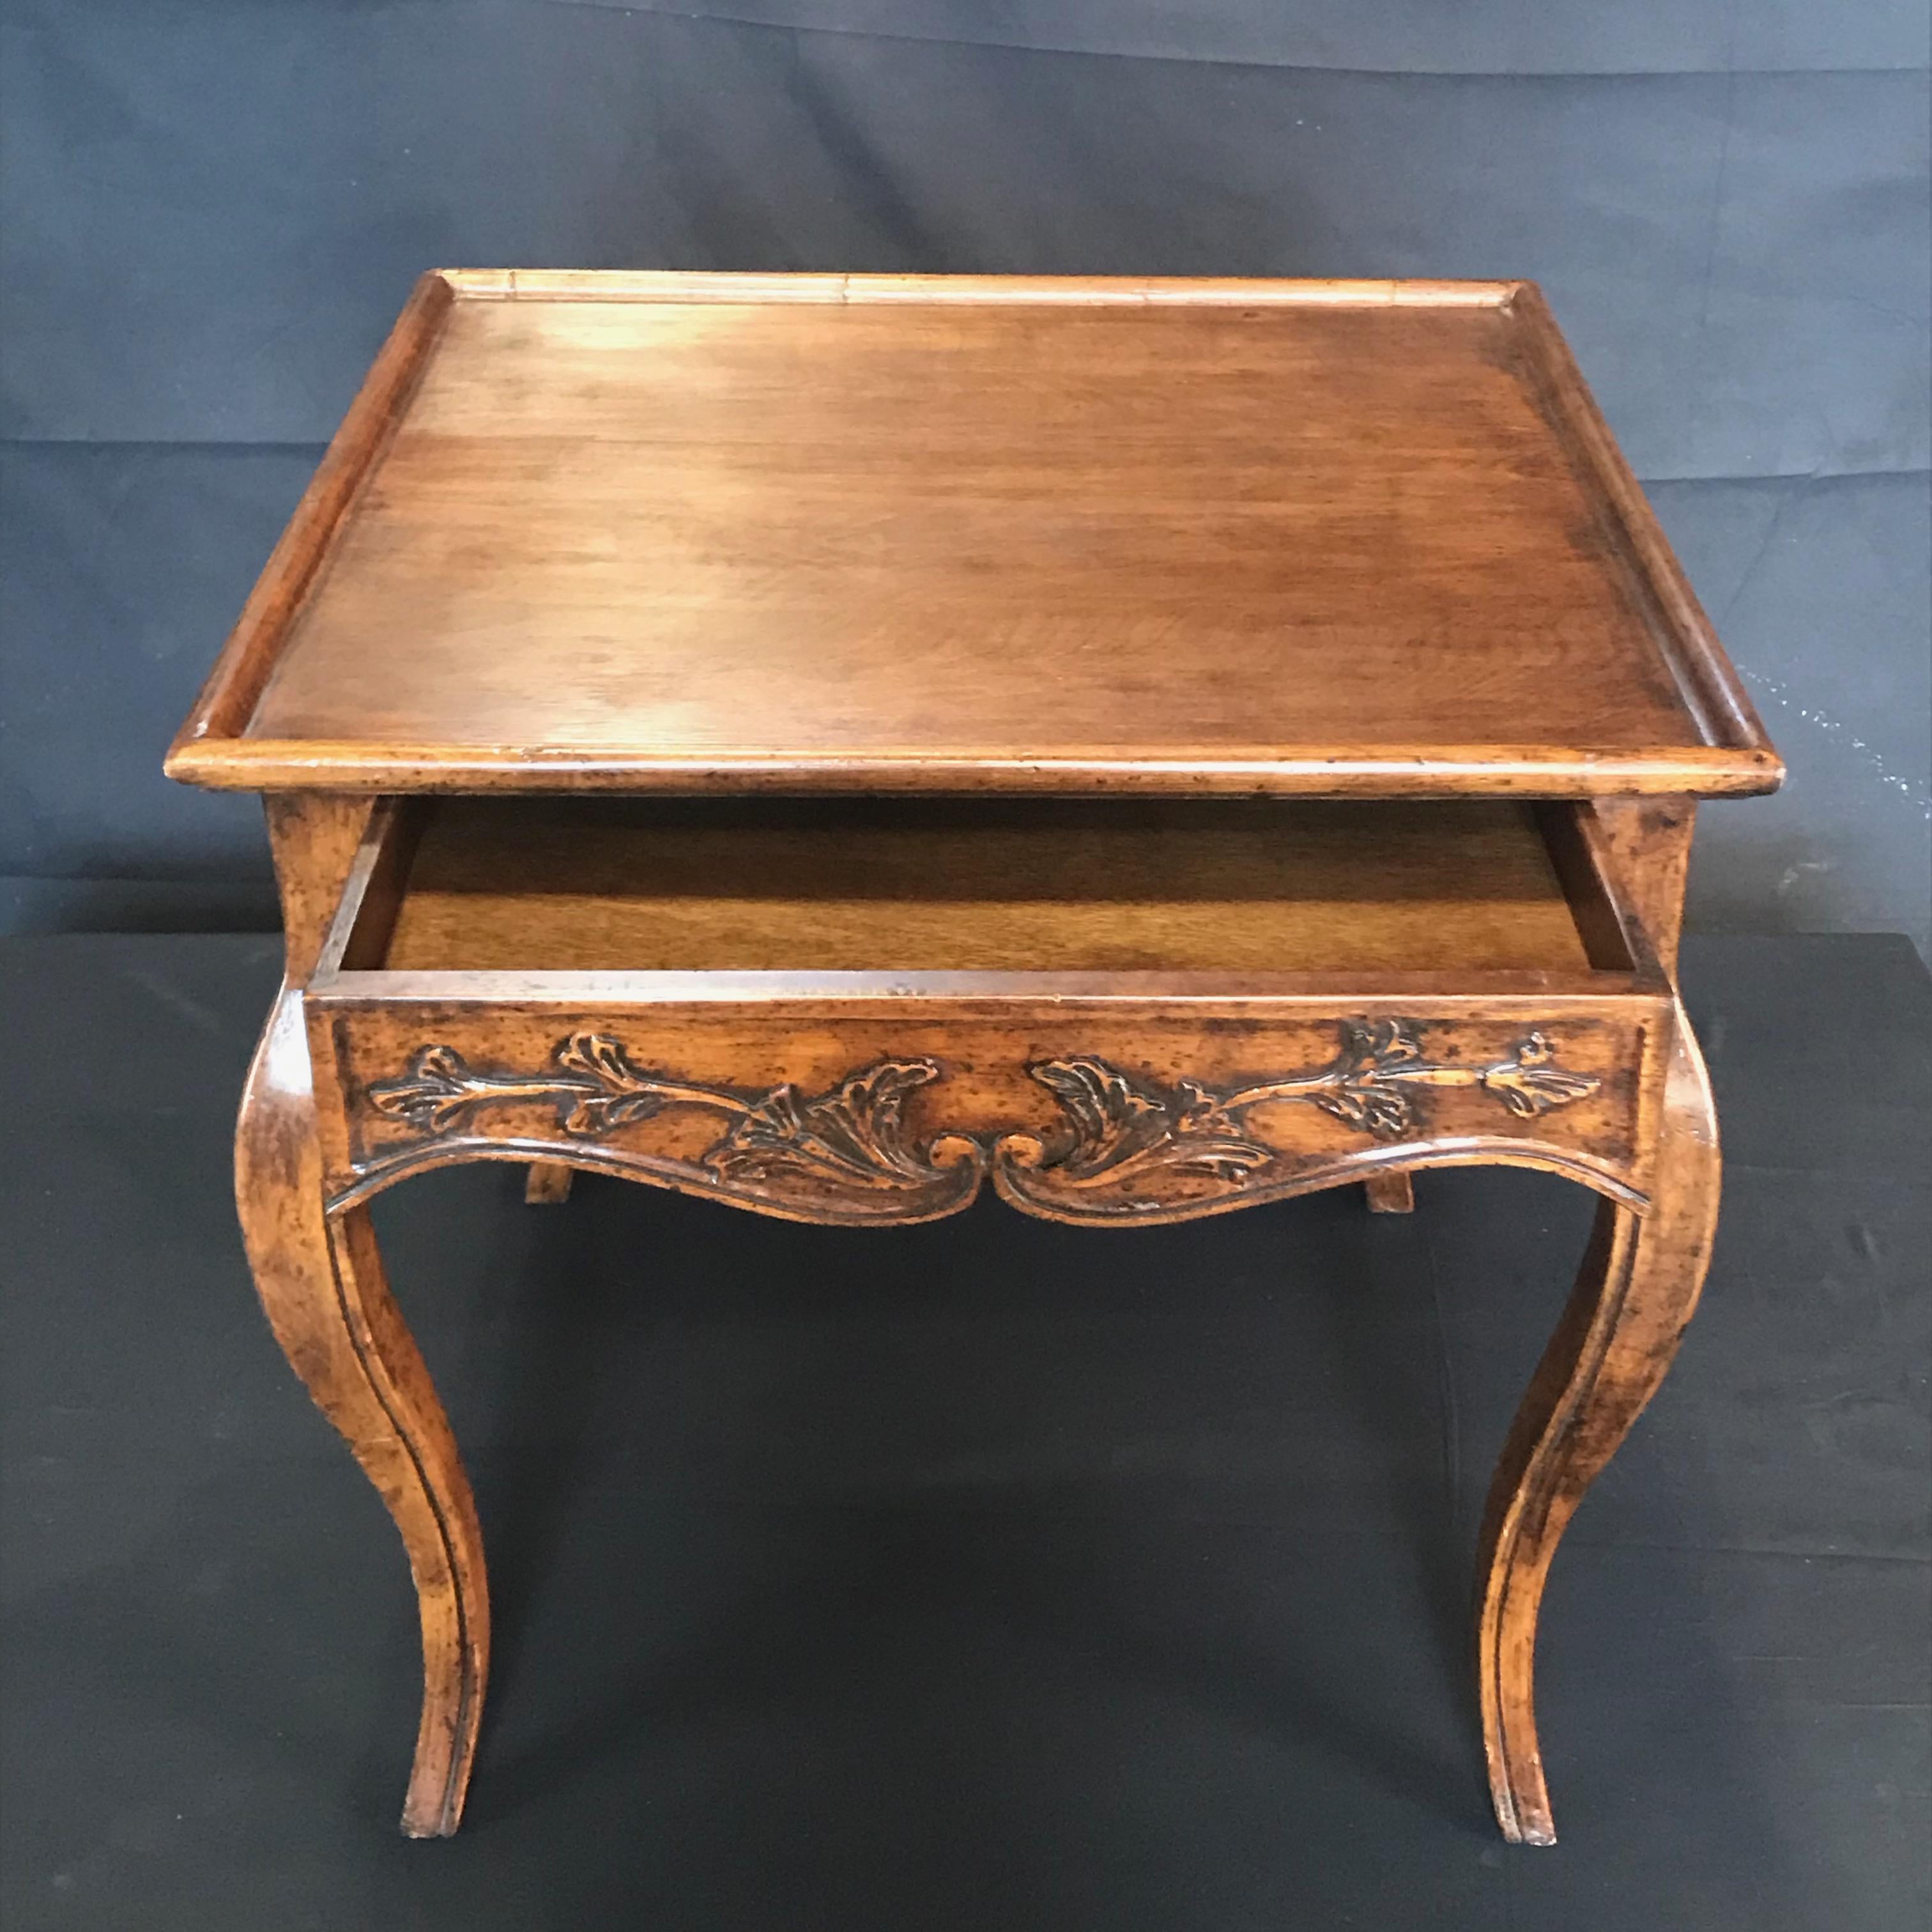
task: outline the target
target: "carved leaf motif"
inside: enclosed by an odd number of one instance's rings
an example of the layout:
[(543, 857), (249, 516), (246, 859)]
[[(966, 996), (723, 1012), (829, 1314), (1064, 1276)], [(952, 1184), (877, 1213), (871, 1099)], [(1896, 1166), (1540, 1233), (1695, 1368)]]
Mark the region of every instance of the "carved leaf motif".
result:
[[(806, 1186), (816, 1202), (857, 1194), (854, 1211), (868, 1219), (927, 1212), (970, 1198), (988, 1157), (982, 1144), (952, 1136), (943, 1156), (906, 1141), (906, 1098), (940, 1073), (932, 1060), (881, 1060), (851, 1074), (826, 1092), (806, 1096), (789, 1084), (765, 1090), (707, 1087), (639, 1069), (616, 1039), (585, 1031), (558, 1043), (548, 1070), (529, 1074), (476, 1070), (445, 1043), (422, 1047), (400, 1078), (371, 1084), (366, 1094), (375, 1112), (432, 1136), (467, 1128), (479, 1108), (498, 1103), (551, 1105), (566, 1134), (592, 1139), (679, 1106), (726, 1114), (730, 1124), (695, 1163), (677, 1162), (690, 1177), (759, 1195)], [(1378, 1139), (1400, 1139), (1418, 1130), (1423, 1088), (1478, 1088), (1493, 1094), (1518, 1118), (1532, 1118), (1598, 1090), (1599, 1079), (1556, 1066), (1554, 1044), (1540, 1031), (1527, 1034), (1505, 1058), (1489, 1065), (1427, 1059), (1412, 1025), (1386, 1019), (1341, 1023), (1336, 1058), (1322, 1068), (1220, 1091), (1183, 1079), (1170, 1088), (1088, 1055), (1037, 1063), (1028, 1070), (1060, 1102), (1064, 1130), (1047, 1145), (1022, 1136), (1002, 1156), (1000, 1186), (1022, 1204), (1082, 1205), (1082, 1214), (1136, 1210), (1160, 1204), (1162, 1178), (1195, 1174), (1236, 1188), (1276, 1159), (1275, 1150), (1245, 1130), (1249, 1109), (1276, 1102), (1308, 1102)]]
[(934, 1177), (933, 1164), (906, 1144), (903, 1124), (904, 1100), (912, 1090), (938, 1077), (939, 1068), (930, 1060), (883, 1061), (849, 1076), (829, 1094), (802, 1100), (791, 1084), (777, 1087), (741, 1115), (728, 1134), (704, 1156), (706, 1166), (723, 1178), (764, 1179), (778, 1169), (803, 1170), (828, 1180), (873, 1186), (926, 1184)]
[(1400, 1138), (1412, 1130), (1415, 1118), (1413, 1101), (1402, 1089), (1393, 1088), (1344, 1086), (1311, 1096), (1316, 1106), (1345, 1123), (1382, 1138)]
[(453, 1048), (439, 1044), (421, 1050), (403, 1078), (371, 1085), (368, 1096), (376, 1111), (427, 1133), (441, 1133), (467, 1126), (474, 1111), (490, 1102), (551, 1102), (562, 1131), (577, 1138), (597, 1138), (673, 1106), (694, 1106), (734, 1116), (732, 1125), (702, 1157), (698, 1172), (715, 1180), (746, 1184), (772, 1178), (814, 1179), (830, 1186), (911, 1193), (940, 1184), (968, 1190), (976, 1184), (972, 1165), (941, 1166), (906, 1143), (902, 1112), (906, 1095), (940, 1074), (932, 1060), (880, 1061), (850, 1076), (828, 1093), (805, 1097), (788, 1084), (766, 1092), (705, 1087), (640, 1070), (616, 1039), (584, 1032), (560, 1042), (553, 1053), (554, 1070), (530, 1075), (476, 1072)]
[(1088, 1196), (1130, 1210), (1158, 1204), (1158, 1190), (1137, 1194), (1126, 1191), (1148, 1174), (1196, 1173), (1238, 1186), (1276, 1158), (1273, 1150), (1244, 1131), (1250, 1108), (1288, 1102), (1312, 1104), (1358, 1130), (1388, 1142), (1412, 1136), (1424, 1126), (1420, 1096), (1426, 1088), (1478, 1088), (1492, 1092), (1518, 1117), (1532, 1117), (1595, 1091), (1598, 1080), (1556, 1067), (1553, 1044), (1540, 1032), (1529, 1034), (1506, 1059), (1487, 1066), (1426, 1058), (1415, 1028), (1398, 1019), (1341, 1022), (1336, 1057), (1326, 1067), (1217, 1091), (1184, 1080), (1171, 1090), (1135, 1078), (1104, 1060), (1089, 1057), (1041, 1063), (1030, 1071), (1058, 1098), (1067, 1120), (1059, 1142), (1003, 1169), (1002, 1186), (1022, 1200), (1047, 1204)]
[(371, 1085), (368, 1096), (377, 1111), (388, 1118), (401, 1119), (422, 1131), (440, 1134), (461, 1123), (479, 1096), (475, 1081), (462, 1057), (447, 1045), (432, 1045), (418, 1051), (404, 1078)]
[(1534, 1118), (1551, 1108), (1582, 1098), (1596, 1090), (1600, 1083), (1593, 1077), (1574, 1073), (1552, 1066), (1554, 1046), (1540, 1030), (1529, 1034), (1516, 1048), (1514, 1059), (1486, 1069), (1482, 1077), (1484, 1088), (1498, 1094), (1514, 1114), (1526, 1118)]
[(1390, 1018), (1372, 1023), (1345, 1022), (1341, 1028), (1344, 1062), (1381, 1070), (1422, 1058), (1421, 1043), (1412, 1028), (1402, 1021)]
[(1269, 1149), (1231, 1130), (1218, 1132), (1196, 1132), (1176, 1136), (1171, 1155), (1163, 1154), (1161, 1157), (1178, 1172), (1199, 1173), (1232, 1184), (1245, 1181), (1252, 1172), (1268, 1163), (1271, 1156)]
[(1118, 1070), (1097, 1059), (1078, 1058), (1036, 1064), (1029, 1071), (1058, 1098), (1072, 1124), (1071, 1139), (1049, 1163), (1055, 1178), (1076, 1185), (1121, 1179), (1151, 1164), (1238, 1184), (1269, 1158), (1268, 1150), (1244, 1136), (1214, 1096), (1193, 1082), (1184, 1082), (1171, 1094), (1136, 1085)]
[(1102, 1060), (1084, 1058), (1041, 1063), (1030, 1069), (1032, 1076), (1054, 1094), (1071, 1120), (1074, 1135), (1070, 1149), (1055, 1165), (1072, 1179), (1107, 1171), (1169, 1134), (1173, 1125), (1166, 1106), (1134, 1087), (1124, 1074)]
[(1394, 1077), (1421, 1066), (1421, 1046), (1412, 1030), (1392, 1018), (1370, 1024), (1345, 1022), (1341, 1028), (1342, 1048), (1331, 1072), (1332, 1084), (1310, 1094), (1313, 1103), (1335, 1118), (1379, 1138), (1400, 1138), (1412, 1130), (1416, 1120), (1414, 1102), (1406, 1087), (1392, 1083)]
[(560, 1121), (565, 1132), (576, 1136), (596, 1136), (656, 1114), (666, 1102), (662, 1087), (633, 1066), (620, 1042), (608, 1036), (578, 1033), (557, 1048), (554, 1057), (560, 1068), (586, 1076), (600, 1090), (560, 1084), (556, 1094)]

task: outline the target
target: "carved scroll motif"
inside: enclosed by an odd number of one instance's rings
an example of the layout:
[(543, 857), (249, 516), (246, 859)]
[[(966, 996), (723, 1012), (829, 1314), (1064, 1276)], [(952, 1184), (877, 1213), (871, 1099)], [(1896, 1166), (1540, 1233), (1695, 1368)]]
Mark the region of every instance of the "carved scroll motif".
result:
[(1597, 1091), (1599, 1080), (1559, 1067), (1547, 1036), (1530, 1032), (1503, 1058), (1480, 1065), (1428, 1059), (1412, 1025), (1389, 1020), (1342, 1024), (1336, 1057), (1316, 1070), (1217, 1090), (1184, 1078), (1170, 1087), (1085, 1055), (1039, 1061), (1028, 1070), (1059, 1102), (1062, 1126), (1046, 1136), (1011, 1132), (992, 1144), (956, 1132), (914, 1145), (903, 1119), (908, 1096), (940, 1076), (932, 1059), (879, 1060), (814, 1095), (785, 1083), (766, 1090), (705, 1085), (640, 1069), (613, 1037), (579, 1032), (556, 1046), (550, 1067), (530, 1075), (478, 1070), (446, 1044), (421, 1048), (402, 1078), (372, 1084), (366, 1092), (374, 1111), (430, 1138), (475, 1140), (478, 1114), (494, 1106), (547, 1105), (566, 1139), (594, 1143), (675, 1107), (711, 1110), (728, 1123), (695, 1161), (650, 1154), (611, 1157), (662, 1178), (825, 1219), (925, 1219), (966, 1204), (990, 1167), (1003, 1196), (1021, 1207), (1082, 1216), (1148, 1211), (1186, 1196), (1237, 1191), (1262, 1170), (1294, 1159), (1258, 1136), (1247, 1120), (1250, 1110), (1274, 1102), (1307, 1103), (1384, 1144), (1426, 1136), (1421, 1100), (1427, 1089), (1480, 1089), (1520, 1119), (1531, 1119)]
[(964, 1204), (978, 1189), (982, 1165), (968, 1143), (948, 1142), (944, 1162), (907, 1142), (902, 1119), (906, 1096), (939, 1076), (938, 1064), (928, 1059), (878, 1060), (816, 1095), (802, 1095), (789, 1083), (763, 1090), (706, 1086), (646, 1072), (634, 1065), (620, 1042), (608, 1036), (580, 1032), (556, 1046), (551, 1069), (528, 1076), (478, 1071), (450, 1046), (434, 1044), (418, 1052), (404, 1078), (371, 1084), (368, 1097), (377, 1112), (434, 1136), (468, 1133), (482, 1109), (505, 1103), (549, 1102), (565, 1136), (593, 1142), (676, 1106), (707, 1108), (726, 1116), (730, 1124), (695, 1163), (668, 1160), (656, 1163), (704, 1184), (745, 1195), (893, 1196), (888, 1216), (901, 1219)]
[(1342, 1022), (1340, 1052), (1330, 1064), (1313, 1072), (1218, 1091), (1185, 1079), (1170, 1088), (1131, 1076), (1105, 1060), (1086, 1056), (1036, 1063), (1028, 1071), (1054, 1095), (1067, 1119), (1063, 1135), (1046, 1142), (1003, 1142), (998, 1172), (1002, 1192), (1028, 1205), (1091, 1208), (1079, 1198), (1095, 1190), (1121, 1195), (1130, 1210), (1141, 1199), (1156, 1205), (1161, 1174), (1202, 1177), (1234, 1189), (1277, 1158), (1276, 1151), (1254, 1136), (1244, 1119), (1249, 1109), (1270, 1102), (1306, 1102), (1378, 1140), (1395, 1143), (1422, 1131), (1418, 1101), (1422, 1089), (1476, 1088), (1494, 1096), (1517, 1118), (1530, 1119), (1595, 1092), (1600, 1081), (1555, 1066), (1555, 1046), (1541, 1031), (1530, 1032), (1505, 1058), (1480, 1066), (1427, 1060), (1414, 1028), (1402, 1022)]

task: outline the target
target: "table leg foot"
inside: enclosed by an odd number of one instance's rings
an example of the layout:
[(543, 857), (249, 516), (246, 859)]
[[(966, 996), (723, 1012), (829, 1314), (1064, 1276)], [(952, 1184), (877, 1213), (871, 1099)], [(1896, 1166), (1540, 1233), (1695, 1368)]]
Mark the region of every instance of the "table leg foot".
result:
[(272, 1016), (248, 1078), (237, 1136), (237, 1194), (245, 1242), (264, 1310), (289, 1360), (378, 1490), (403, 1536), (418, 1592), (424, 1658), (425, 1697), (401, 1825), (411, 1837), (448, 1836), (460, 1822), (480, 1719), (487, 1672), (488, 1612), (481, 1537), (471, 1495), (444, 1412), (414, 1342), (390, 1294), (366, 1212), (358, 1208), (326, 1217), (301, 994), (285, 991)]
[(1702, 1059), (1680, 1010), (1646, 1213), (1604, 1200), (1576, 1286), (1513, 1424), (1492, 1483), (1481, 1538), (1479, 1661), (1482, 1716), (1492, 1799), (1504, 1836), (1512, 1842), (1552, 1844), (1556, 1836), (1534, 1717), (1533, 1672), (1538, 1613), (1548, 1568), (1568, 1520), (1663, 1379), (1695, 1308), (1707, 1267), (1718, 1209), (1720, 1168), (1715, 1118)]

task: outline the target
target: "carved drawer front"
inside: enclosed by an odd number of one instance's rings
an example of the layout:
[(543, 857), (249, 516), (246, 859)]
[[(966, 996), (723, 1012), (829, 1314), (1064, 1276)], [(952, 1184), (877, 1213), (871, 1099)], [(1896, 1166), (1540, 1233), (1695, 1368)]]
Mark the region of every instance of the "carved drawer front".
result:
[(1185, 1217), (1428, 1160), (1520, 1156), (1597, 1184), (1635, 1190), (1636, 1114), (1660, 1012), (1480, 1016), (1364, 1012), (1286, 1018), (1235, 1011), (1181, 1019), (1091, 1006), (998, 1012), (914, 1000), (812, 1013), (664, 1006), (513, 1013), (403, 1005), (317, 1012), (318, 1046), (335, 1058), (349, 1100), (335, 1184), (348, 1192), (454, 1156), (560, 1157), (772, 1212), (847, 1222), (929, 1219), (962, 1208), (988, 1180), (1014, 1205), (1052, 1217), (1108, 1222)]
[(458, 1156), (563, 1157), (774, 1212), (848, 1221), (916, 1220), (955, 1210), (986, 1183), (1029, 1211), (1108, 1223), (1204, 1213), (1426, 1159), (1531, 1157), (1603, 1186), (1636, 1187), (1630, 1151), (1669, 996), (1640, 926), (1605, 884), (1574, 810), (1491, 802), (1405, 806), (1196, 801), (1149, 806), (856, 801), (689, 802), (412, 800), (377, 812), (308, 997), (314, 1051), (338, 1066), (347, 1101), (332, 1156), (340, 1192)]

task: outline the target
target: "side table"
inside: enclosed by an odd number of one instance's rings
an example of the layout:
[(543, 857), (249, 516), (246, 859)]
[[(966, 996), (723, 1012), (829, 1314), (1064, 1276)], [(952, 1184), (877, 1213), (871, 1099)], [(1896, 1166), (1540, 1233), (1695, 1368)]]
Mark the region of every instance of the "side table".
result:
[(286, 928), (286, 975), (250, 1073), (236, 1140), (238, 1204), (260, 1298), (290, 1360), (382, 1492), (406, 1545), (421, 1604), (426, 1690), (403, 1826), (416, 1836), (457, 1828), (484, 1703), (489, 1613), (476, 1513), (442, 1408), (386, 1284), (367, 1204), (404, 1177), (460, 1160), (527, 1162), (531, 1199), (558, 1202), (584, 1168), (802, 1221), (883, 1226), (946, 1216), (989, 1186), (1022, 1212), (1106, 1228), (1176, 1221), (1361, 1181), (1374, 1208), (1406, 1210), (1417, 1169), (1500, 1161), (1567, 1176), (1599, 1196), (1595, 1235), (1497, 1468), (1479, 1551), (1480, 1717), (1497, 1816), (1510, 1840), (1554, 1838), (1532, 1704), (1538, 1600), (1564, 1525), (1665, 1373), (1700, 1291), (1718, 1208), (1718, 1141), (1707, 1081), (1672, 976), (1696, 800), (1772, 790), (1782, 770), (1534, 286), (1523, 283), (1202, 282), (448, 271), (422, 280), (271, 560), (167, 764), (178, 779), (263, 794)]

